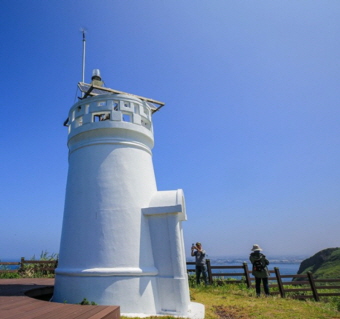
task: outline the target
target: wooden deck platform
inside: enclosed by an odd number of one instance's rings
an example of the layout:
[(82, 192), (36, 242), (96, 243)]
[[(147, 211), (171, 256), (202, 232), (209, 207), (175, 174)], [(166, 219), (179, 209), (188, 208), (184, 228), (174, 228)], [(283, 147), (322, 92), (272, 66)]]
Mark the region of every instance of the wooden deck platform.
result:
[(0, 318), (3, 319), (120, 319), (120, 310), (119, 306), (90, 306), (56, 303), (32, 298), (32, 296), (43, 295), (47, 295), (53, 293), (54, 283), (54, 279), (46, 278), (25, 278), (21, 279), (0, 279)]

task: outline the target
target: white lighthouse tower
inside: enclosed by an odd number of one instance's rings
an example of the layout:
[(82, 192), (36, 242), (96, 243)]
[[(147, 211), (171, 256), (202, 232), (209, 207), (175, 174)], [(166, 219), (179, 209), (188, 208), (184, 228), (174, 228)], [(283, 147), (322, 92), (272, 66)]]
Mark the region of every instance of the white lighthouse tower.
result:
[(69, 165), (59, 261), (56, 271), (55, 287), (53, 301), (59, 302), (78, 303), (85, 298), (100, 305), (117, 305), (121, 307), (121, 313), (128, 315), (159, 315), (164, 314), (200, 318), (204, 317), (204, 306), (190, 302), (182, 228), (181, 222), (186, 220), (185, 202), (182, 190), (164, 191), (157, 191), (151, 151), (154, 144), (152, 114), (165, 104), (161, 102), (125, 93), (103, 87), (98, 69), (96, 70), (91, 84), (79, 83), (84, 96), (71, 107), (67, 121), (68, 131)]

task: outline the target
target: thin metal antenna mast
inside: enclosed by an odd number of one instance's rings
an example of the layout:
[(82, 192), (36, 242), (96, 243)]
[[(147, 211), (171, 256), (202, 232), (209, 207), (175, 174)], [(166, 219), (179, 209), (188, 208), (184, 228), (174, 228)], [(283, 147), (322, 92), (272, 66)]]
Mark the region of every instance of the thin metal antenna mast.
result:
[(82, 81), (84, 84), (85, 78), (85, 59), (86, 39), (85, 35), (86, 31), (83, 27), (81, 30), (81, 31), (83, 35), (83, 46), (82, 63)]

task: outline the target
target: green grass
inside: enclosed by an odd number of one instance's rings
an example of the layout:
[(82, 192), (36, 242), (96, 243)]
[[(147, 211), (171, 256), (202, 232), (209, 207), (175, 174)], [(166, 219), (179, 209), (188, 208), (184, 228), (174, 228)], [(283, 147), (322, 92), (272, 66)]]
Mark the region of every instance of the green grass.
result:
[[(315, 273), (315, 278), (339, 278), (340, 270), (340, 260), (339, 256), (334, 256), (336, 255), (340, 255), (340, 251), (336, 251), (331, 255), (330, 259), (323, 264), (321, 268), (318, 269)], [(337, 257), (337, 261), (334, 261), (335, 257)]]
[[(220, 286), (212, 285), (207, 287), (203, 286), (193, 287), (190, 288), (190, 295), (191, 301), (200, 303), (205, 305), (205, 319), (248, 319), (252, 318), (259, 319), (330, 319), (340, 318), (340, 297), (327, 298), (327, 302), (303, 301), (287, 298), (282, 298), (278, 296), (261, 297), (257, 298), (254, 289), (249, 289), (243, 284), (227, 284)], [(169, 316), (160, 318), (173, 318)], [(158, 317), (149, 317), (153, 319)]]
[(302, 273), (305, 274), (309, 271), (312, 271), (313, 275), (315, 279), (324, 278), (339, 278), (340, 270), (340, 249), (335, 249), (330, 255), (317, 269), (314, 264), (304, 270)]
[(338, 312), (338, 307), (340, 303), (340, 297), (334, 298), (332, 302), (327, 302), (302, 301), (289, 298), (282, 298), (278, 296), (263, 297), (257, 298), (254, 289), (249, 289), (242, 285), (229, 285), (231, 284), (218, 287), (212, 285), (207, 287), (190, 288), (191, 296), (191, 300), (197, 302), (204, 304), (206, 309), (206, 318), (211, 319), (228, 318), (228, 314), (230, 318), (264, 318), (300, 319), (313, 318), (340, 318), (340, 312)]

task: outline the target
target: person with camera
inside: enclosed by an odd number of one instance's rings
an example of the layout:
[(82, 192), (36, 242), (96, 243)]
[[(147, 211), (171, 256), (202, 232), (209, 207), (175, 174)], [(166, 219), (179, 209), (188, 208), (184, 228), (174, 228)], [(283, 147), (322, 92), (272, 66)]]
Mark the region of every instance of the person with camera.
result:
[(195, 260), (196, 268), (195, 267), (196, 275), (196, 281), (197, 285), (200, 284), (200, 280), (201, 274), (202, 274), (205, 285), (209, 284), (208, 283), (207, 267), (206, 262), (206, 254), (205, 249), (204, 251), (200, 242), (197, 242), (196, 245), (192, 243), (191, 252), (191, 256), (195, 256)]
[(259, 297), (261, 293), (261, 281), (263, 282), (264, 290), (264, 291), (267, 296), (271, 293), (269, 293), (268, 278), (270, 275), (267, 265), (269, 265), (269, 262), (265, 255), (261, 253), (262, 250), (259, 245), (255, 244), (254, 244), (252, 249), (250, 250), (254, 251), (251, 253), (249, 258), (252, 264), (252, 274), (255, 278), (256, 290), (256, 295)]

